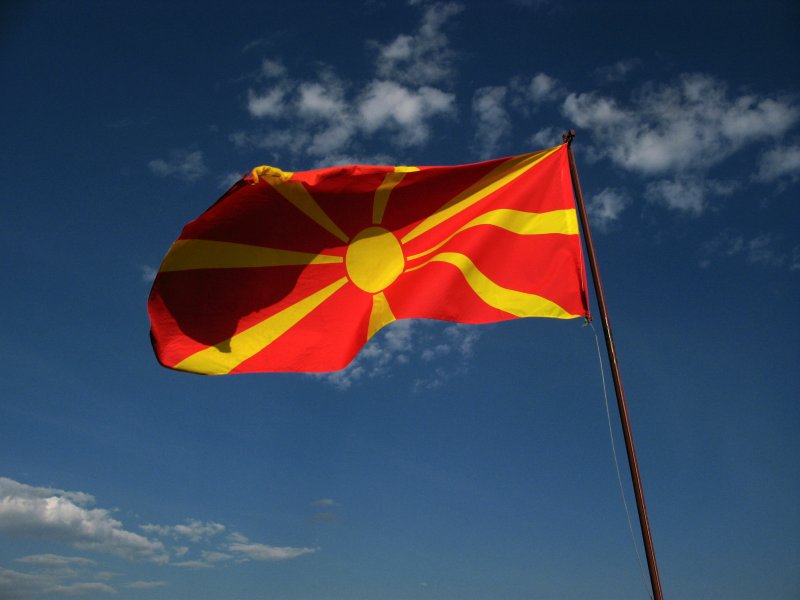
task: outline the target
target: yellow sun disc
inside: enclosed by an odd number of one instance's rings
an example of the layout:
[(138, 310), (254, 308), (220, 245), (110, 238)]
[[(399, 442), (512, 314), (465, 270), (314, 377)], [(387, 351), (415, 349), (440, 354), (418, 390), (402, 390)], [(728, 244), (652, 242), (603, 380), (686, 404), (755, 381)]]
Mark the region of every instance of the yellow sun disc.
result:
[(349, 245), (346, 253), (345, 262), (348, 276), (353, 283), (361, 289), (369, 293), (376, 293), (385, 289), (395, 281), (405, 268), (405, 260), (402, 249), (398, 240), (393, 233), (381, 227), (368, 227), (360, 232)]

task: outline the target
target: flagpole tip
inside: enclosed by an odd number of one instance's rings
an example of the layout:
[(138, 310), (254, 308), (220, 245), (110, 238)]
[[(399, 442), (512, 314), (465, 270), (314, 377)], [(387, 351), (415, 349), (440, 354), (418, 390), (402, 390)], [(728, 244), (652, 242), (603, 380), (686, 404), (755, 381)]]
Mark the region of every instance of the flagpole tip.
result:
[(575, 137), (575, 131), (574, 129), (570, 129), (569, 131), (563, 134), (562, 135), (562, 142), (571, 145), (571, 144)]

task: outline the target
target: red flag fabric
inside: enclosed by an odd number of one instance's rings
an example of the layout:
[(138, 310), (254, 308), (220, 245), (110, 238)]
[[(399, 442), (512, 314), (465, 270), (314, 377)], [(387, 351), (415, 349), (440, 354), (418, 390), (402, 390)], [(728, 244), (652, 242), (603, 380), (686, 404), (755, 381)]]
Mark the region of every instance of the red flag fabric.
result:
[(257, 167), (198, 218), (187, 225), (167, 254), (152, 287), (148, 304), (153, 345), (158, 359), (167, 368), (206, 374), (289, 371), (322, 372), (345, 368), (377, 330), (397, 319), (424, 318), (466, 323), (484, 323), (534, 316), (568, 319), (588, 315), (586, 279), (565, 144), (544, 151), (469, 165), (422, 167), (347, 166), (292, 173), (272, 167)]

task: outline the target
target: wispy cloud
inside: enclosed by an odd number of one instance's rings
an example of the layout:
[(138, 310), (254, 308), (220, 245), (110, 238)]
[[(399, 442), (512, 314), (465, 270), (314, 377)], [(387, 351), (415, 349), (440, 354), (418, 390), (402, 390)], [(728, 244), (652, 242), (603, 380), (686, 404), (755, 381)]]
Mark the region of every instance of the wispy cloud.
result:
[(589, 200), (587, 207), (587, 212), (591, 224), (599, 230), (605, 232), (609, 231), (614, 225), (618, 223), (622, 213), (628, 207), (631, 202), (629, 197), (625, 191), (613, 188), (605, 188)]
[(317, 500), (312, 503), (313, 506), (320, 507), (330, 507), (338, 505), (333, 499), (329, 498), (323, 498)]
[(429, 86), (423, 86), (417, 89), (408, 88), (393, 81), (373, 81), (365, 88), (359, 101), (358, 112), (362, 126), (366, 132), (371, 133), (381, 130), (387, 130), (391, 133), (396, 144), (400, 146), (420, 145), (428, 141), (430, 134), (429, 120), (435, 116), (451, 114), (454, 109), (454, 95)]
[(788, 182), (797, 182), (800, 178), (800, 145), (778, 145), (767, 150), (760, 156), (758, 170), (754, 178), (759, 181), (769, 183), (777, 181)]
[(546, 127), (539, 130), (530, 137), (530, 143), (535, 148), (546, 148), (555, 146), (561, 143), (561, 136), (564, 132), (554, 127)]
[(142, 525), (141, 529), (147, 533), (162, 536), (171, 536), (177, 538), (187, 538), (193, 542), (199, 542), (211, 538), (224, 532), (226, 528), (222, 524), (214, 522), (204, 522), (190, 519), (184, 524), (180, 524), (172, 526), (167, 526), (150, 524)]
[(155, 279), (158, 272), (158, 268), (147, 265), (140, 265), (139, 269), (142, 281), (146, 283), (152, 283)]
[(225, 525), (215, 522), (207, 522), (191, 519), (182, 524), (169, 525), (146, 524), (141, 526), (142, 530), (151, 535), (158, 536), (164, 539), (176, 539), (190, 542), (194, 545), (190, 547), (182, 545), (172, 549), (173, 554), (181, 560), (171, 563), (177, 567), (193, 569), (208, 569), (226, 561), (233, 560), (240, 562), (251, 560), (286, 560), (315, 552), (318, 548), (275, 546), (257, 542), (252, 542), (242, 533), (228, 530)]
[(155, 589), (166, 586), (168, 582), (162, 581), (134, 581), (125, 584), (124, 587), (128, 589), (141, 590), (146, 590)]
[(425, 7), (418, 30), (411, 34), (401, 34), (388, 43), (370, 42), (377, 54), (376, 65), (377, 76), (413, 86), (438, 84), (452, 80), (455, 74), (454, 61), (457, 55), (450, 45), (444, 28), (449, 20), (463, 10), (463, 5), (455, 2), (441, 2)]
[(48, 565), (40, 565), (34, 562), (35, 570), (27, 572), (8, 569), (0, 567), (0, 598), (11, 600), (27, 598), (54, 597), (66, 597), (87, 596), (100, 594), (109, 595), (115, 594), (116, 590), (107, 584), (96, 581), (87, 581), (87, 573), (62, 568), (55, 569)]
[(511, 121), (506, 105), (507, 88), (503, 86), (480, 87), (473, 95), (472, 108), (476, 120), (475, 139), (475, 144), (478, 156), (483, 159), (488, 159), (496, 154), (511, 131)]
[(610, 65), (606, 65), (598, 68), (595, 72), (597, 76), (602, 82), (611, 83), (622, 81), (628, 77), (626, 76), (641, 65), (642, 61), (636, 58), (630, 58), (618, 61)]
[(264, 544), (247, 542), (234, 542), (228, 545), (228, 549), (240, 558), (245, 558), (250, 560), (269, 561), (281, 561), (296, 558), (300, 556), (318, 551), (318, 548), (277, 547)]
[(516, 106), (531, 112), (537, 108), (540, 104), (563, 99), (567, 92), (561, 83), (556, 79), (542, 72), (539, 72), (527, 81), (521, 78), (512, 79), (511, 86), (515, 93), (516, 97), (514, 101)]
[[(465, 372), (475, 346), (481, 335), (481, 330), (471, 325), (457, 324), (447, 324), (443, 330), (443, 336), (434, 336), (431, 331), (426, 331), (421, 342), (425, 349), (421, 352), (421, 358), (429, 364), (430, 368), (427, 372), (421, 371), (419, 376), (413, 382), (412, 391), (416, 392), (439, 388), (453, 377)], [(440, 360), (447, 357), (446, 361)]]
[(248, 92), (247, 109), (251, 117), (269, 125), (262, 130), (235, 132), (230, 139), (239, 146), (252, 146), (273, 151), (277, 160), (309, 161), (312, 166), (328, 166), (345, 162), (378, 163), (390, 161), (392, 156), (363, 154), (362, 147), (379, 133), (386, 138), (388, 146), (400, 149), (424, 144), (430, 139), (434, 120), (452, 118), (456, 113), (455, 95), (446, 88), (454, 73), (453, 60), (455, 55), (443, 30), (445, 23), (461, 9), (456, 3), (437, 3), (424, 7), (419, 28), (413, 34), (404, 34), (385, 44), (370, 42), (376, 56), (373, 78), (357, 82), (346, 80), (328, 65), (320, 67), (316, 76), (309, 79), (294, 79), (280, 60), (265, 59), (252, 87)]
[(361, 351), (347, 368), (333, 373), (312, 374), (308, 376), (325, 381), (341, 391), (349, 389), (358, 382), (385, 375), (392, 370), (396, 370), (416, 359), (422, 360), (425, 365), (412, 383), (412, 391), (438, 387), (451, 377), (463, 371), (472, 355), (473, 349), (481, 334), (481, 330), (474, 326), (452, 323), (446, 324), (423, 320), (399, 320), (391, 324), (378, 333)]
[(650, 202), (661, 205), (689, 216), (698, 216), (706, 212), (710, 205), (709, 197), (720, 196), (727, 196), (733, 193), (739, 186), (736, 182), (724, 182), (698, 176), (681, 174), (669, 179), (661, 179), (648, 183), (645, 192), (645, 198)]
[(27, 556), (15, 559), (16, 562), (44, 567), (56, 568), (60, 568), (72, 566), (91, 566), (97, 563), (93, 560), (74, 556), (64, 556), (52, 554), (40, 554)]
[(390, 324), (377, 334), (359, 353), (350, 365), (345, 369), (332, 373), (310, 374), (310, 376), (327, 382), (341, 391), (347, 390), (360, 380), (373, 378), (386, 373), (390, 367), (405, 364), (409, 362), (411, 355), (415, 350), (415, 333), (420, 326), (420, 322), (409, 320), (401, 320)]
[(159, 158), (151, 160), (148, 164), (150, 171), (156, 175), (163, 177), (175, 177), (189, 182), (198, 180), (209, 171), (204, 162), (203, 152), (198, 150), (194, 151), (176, 150), (171, 152), (168, 159)]
[(700, 267), (707, 268), (723, 259), (740, 258), (748, 265), (772, 268), (787, 268), (792, 271), (800, 268), (800, 247), (795, 247), (789, 250), (780, 247), (781, 240), (774, 235), (762, 233), (752, 237), (746, 236), (731, 229), (725, 229), (701, 247)]

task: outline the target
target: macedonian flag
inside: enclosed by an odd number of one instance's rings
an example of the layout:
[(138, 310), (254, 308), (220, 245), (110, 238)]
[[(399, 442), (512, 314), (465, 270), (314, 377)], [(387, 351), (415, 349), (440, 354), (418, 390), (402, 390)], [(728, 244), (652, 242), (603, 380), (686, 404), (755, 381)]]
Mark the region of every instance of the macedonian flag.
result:
[(186, 228), (164, 258), (149, 297), (152, 342), (159, 361), (168, 368), (206, 374), (288, 371), (323, 372), (345, 368), (373, 335), (396, 319), (423, 318), (468, 323), (484, 323), (534, 316), (568, 319), (588, 315), (586, 284), (566, 144), (544, 151), (468, 165), (423, 167), (344, 166), (301, 172), (287, 172), (268, 166), (257, 167)]

